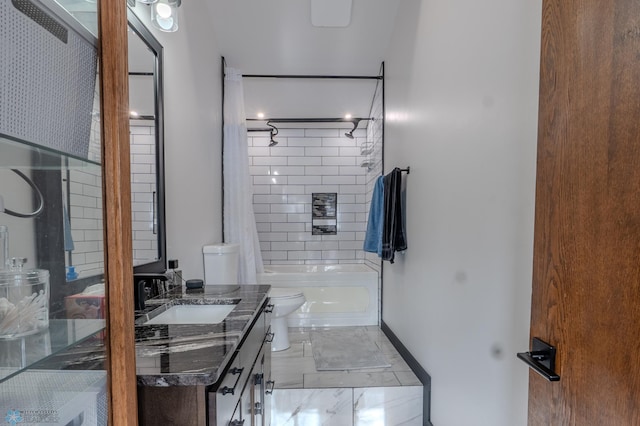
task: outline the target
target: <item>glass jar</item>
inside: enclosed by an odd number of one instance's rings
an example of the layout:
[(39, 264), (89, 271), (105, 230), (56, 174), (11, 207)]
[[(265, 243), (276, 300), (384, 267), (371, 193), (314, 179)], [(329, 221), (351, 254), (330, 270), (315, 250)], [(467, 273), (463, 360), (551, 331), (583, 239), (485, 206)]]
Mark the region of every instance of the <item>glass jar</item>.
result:
[(0, 271), (0, 339), (14, 338), (32, 334), (48, 329), (49, 323), (49, 271), (41, 269), (27, 270), (26, 271), (5, 269)]

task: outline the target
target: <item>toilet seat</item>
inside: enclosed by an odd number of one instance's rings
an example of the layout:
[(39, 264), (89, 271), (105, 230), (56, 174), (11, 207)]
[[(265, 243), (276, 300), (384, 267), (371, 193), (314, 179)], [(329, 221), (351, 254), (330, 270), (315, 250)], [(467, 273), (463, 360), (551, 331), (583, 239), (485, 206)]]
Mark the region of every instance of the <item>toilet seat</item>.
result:
[(304, 295), (300, 290), (298, 290), (291, 288), (272, 288), (269, 293), (269, 297), (279, 299), (289, 299), (298, 298)]

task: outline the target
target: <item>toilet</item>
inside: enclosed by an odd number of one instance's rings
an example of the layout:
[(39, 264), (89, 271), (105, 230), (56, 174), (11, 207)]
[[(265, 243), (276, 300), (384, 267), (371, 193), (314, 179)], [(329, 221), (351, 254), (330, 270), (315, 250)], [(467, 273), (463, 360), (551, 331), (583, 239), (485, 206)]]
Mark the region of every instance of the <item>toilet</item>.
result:
[[(203, 253), (205, 284), (214, 285), (233, 285), (238, 284), (238, 266), (239, 244), (220, 243), (203, 246)], [(287, 316), (305, 303), (306, 299), (300, 290), (285, 288), (272, 287), (269, 295), (271, 304), (274, 305), (271, 322), (271, 332), (275, 334), (272, 343), (272, 351), (281, 351), (289, 348)]]
[(225, 285), (238, 285), (238, 268), (239, 248), (239, 244), (223, 243), (216, 243), (218, 244), (205, 245), (202, 250), (203, 254), (205, 284), (212, 285), (222, 284)]
[(296, 310), (304, 304), (306, 300), (304, 294), (299, 290), (292, 288), (286, 288), (272, 287), (269, 295), (271, 304), (274, 305), (271, 322), (271, 331), (274, 335), (271, 347), (271, 351), (280, 351), (288, 349), (290, 345), (288, 334), (287, 316)]

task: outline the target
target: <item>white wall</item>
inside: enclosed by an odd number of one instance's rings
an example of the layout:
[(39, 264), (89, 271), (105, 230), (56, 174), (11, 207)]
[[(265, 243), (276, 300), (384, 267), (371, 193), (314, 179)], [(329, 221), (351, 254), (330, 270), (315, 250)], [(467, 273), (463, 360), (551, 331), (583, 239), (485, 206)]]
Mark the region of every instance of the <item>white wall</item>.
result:
[(386, 96), (385, 173), (396, 166), (412, 168), (407, 180), (407, 216), (408, 252), (397, 257), (394, 265), (385, 264), (383, 319), (432, 377), (432, 420), (435, 426), (465, 426), (469, 425), (510, 426), (526, 424), (528, 368), (516, 359), (516, 352), (528, 349), (533, 229), (541, 2), (520, 0), (409, 0), (402, 2), (386, 61)]
[[(164, 72), (166, 198), (167, 242), (168, 259), (179, 259), (184, 279), (203, 278), (202, 245), (222, 241), (221, 190), (221, 57), (212, 32), (208, 14), (198, 2), (183, 2), (180, 8), (180, 30), (174, 33), (153, 32), (164, 48)], [(137, 5), (136, 12), (150, 29), (148, 6)]]

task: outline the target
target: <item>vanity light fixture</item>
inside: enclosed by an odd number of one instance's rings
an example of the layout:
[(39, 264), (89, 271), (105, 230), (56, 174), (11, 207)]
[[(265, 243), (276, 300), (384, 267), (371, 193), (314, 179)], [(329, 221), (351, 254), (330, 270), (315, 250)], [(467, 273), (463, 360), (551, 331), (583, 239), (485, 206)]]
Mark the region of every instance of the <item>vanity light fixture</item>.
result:
[(151, 7), (151, 21), (153, 26), (163, 32), (174, 32), (178, 30), (178, 9), (181, 4), (181, 0), (156, 0)]
[[(136, 7), (136, 2), (151, 6), (151, 21), (153, 26), (157, 29), (164, 32), (174, 32), (178, 30), (178, 9), (181, 5), (181, 0), (127, 0), (127, 4), (131, 7)], [(91, 2), (96, 2), (96, 0), (84, 0)]]

